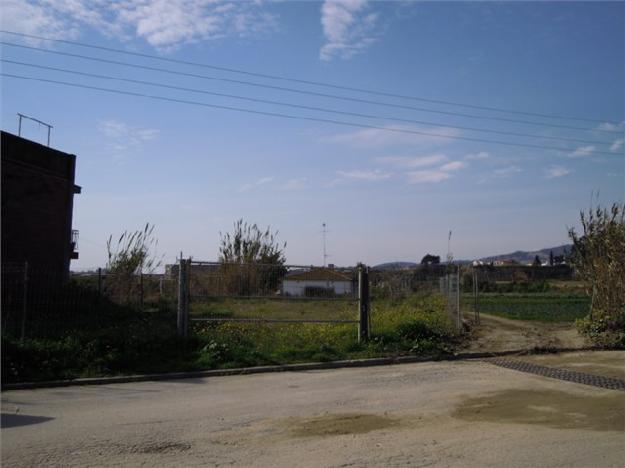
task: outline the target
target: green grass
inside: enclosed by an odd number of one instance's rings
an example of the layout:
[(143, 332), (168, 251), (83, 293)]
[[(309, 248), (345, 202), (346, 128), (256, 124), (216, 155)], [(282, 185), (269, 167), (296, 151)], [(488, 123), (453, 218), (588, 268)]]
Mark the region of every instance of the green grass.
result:
[(191, 317), (228, 318), (245, 318), (295, 320), (299, 319), (320, 320), (358, 320), (358, 310), (357, 301), (353, 300), (347, 301), (340, 300), (256, 299), (222, 298), (191, 302)]
[[(589, 297), (577, 295), (537, 294), (526, 295), (520, 294), (482, 294), (479, 298), (479, 311), (509, 319), (551, 322), (572, 322), (587, 315), (590, 307)], [(462, 302), (466, 310), (473, 310), (473, 299), (464, 295)]]
[[(175, 314), (165, 311), (154, 312), (116, 311), (106, 323), (100, 322), (98, 327), (53, 338), (21, 341), (8, 335), (2, 337), (2, 382), (62, 379), (91, 376), (240, 367), (268, 364), (278, 364), (410, 354), (438, 354), (450, 351), (460, 339), (447, 318), (442, 298), (432, 295), (413, 297), (399, 301), (382, 300), (372, 303), (372, 339), (367, 343), (358, 343), (357, 324), (203, 322), (194, 324), (188, 339), (177, 337), (175, 327)], [(300, 302), (260, 301), (256, 302), (224, 301), (206, 305), (213, 314), (263, 315), (278, 318), (305, 316), (323, 317), (348, 316), (355, 319), (357, 310), (355, 304), (326, 301)], [(195, 309), (194, 314), (207, 311)]]

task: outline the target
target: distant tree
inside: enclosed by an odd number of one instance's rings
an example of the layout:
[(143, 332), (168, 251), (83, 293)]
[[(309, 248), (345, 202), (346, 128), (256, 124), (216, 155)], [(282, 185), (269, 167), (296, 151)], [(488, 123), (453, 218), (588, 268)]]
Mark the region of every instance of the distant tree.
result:
[(549, 265), (552, 266), (554, 265), (554, 258), (553, 251), (550, 251), (549, 258)]
[(536, 255), (534, 260), (532, 264), (532, 266), (536, 267), (540, 267), (542, 264), (542, 263), (538, 255)]
[(440, 256), (431, 255), (429, 253), (423, 257), (421, 261), (422, 266), (423, 265), (435, 265), (440, 264)]

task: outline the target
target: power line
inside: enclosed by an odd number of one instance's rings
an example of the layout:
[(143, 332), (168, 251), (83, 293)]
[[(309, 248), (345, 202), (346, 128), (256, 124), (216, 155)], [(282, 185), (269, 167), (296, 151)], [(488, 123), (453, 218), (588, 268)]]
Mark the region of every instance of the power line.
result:
[(178, 64), (205, 68), (250, 76), (324, 87), (388, 97), (404, 99), (476, 109), (545, 118), (571, 120), (599, 123), (608, 123), (619, 125), (618, 122), (589, 118), (568, 116), (524, 111), (495, 107), (470, 104), (405, 95), (376, 90), (342, 85), (320, 81), (300, 79), (291, 77), (260, 73), (242, 69), (225, 67), (190, 61), (170, 58), (149, 54), (102, 46), (75, 41), (50, 38), (36, 35), (0, 30), (0, 33), (41, 40), (106, 51)]
[(612, 134), (621, 132), (607, 130), (593, 129), (557, 124), (548, 124), (523, 120), (500, 117), (480, 116), (476, 115), (430, 109), (404, 105), (337, 95), (259, 83), (228, 78), (210, 76), (142, 65), (95, 57), (58, 51), (12, 43), (0, 40), (0, 44), (4, 45), (47, 53), (111, 64), (140, 69), (159, 72), (188, 77), (233, 83), (243, 85), (296, 93), (354, 102), (404, 109), (408, 110), (484, 120), (491, 120), (525, 124), (534, 126), (559, 128), (582, 131), (592, 131)]
[(184, 87), (149, 81), (106, 75), (96, 74), (67, 69), (5, 59), (0, 59), (0, 62), (41, 69), (55, 71), (94, 78), (127, 82), (136, 84), (152, 86), (189, 92), (198, 93), (268, 104), (315, 111), (373, 119), (394, 121), (439, 127), (443, 126), (457, 129), (521, 137), (556, 140), (557, 141), (609, 145), (611, 142), (538, 135), (454, 125), (388, 116), (383, 116), (345, 111), (291, 103), (280, 101), (262, 99), (245, 96), (214, 92), (195, 88)]
[[(293, 115), (220, 105), (147, 94), (115, 89), (99, 87), (81, 84), (41, 78), (24, 76), (5, 73), (0, 73), (0, 76), (48, 83), (112, 93), (185, 104), (246, 113), (299, 120), (319, 122), (361, 128), (378, 130), (397, 133), (410, 134), (485, 143), (547, 150), (566, 151), (574, 151), (574, 148), (563, 148), (525, 143), (518, 143), (469, 137), (457, 136), (388, 127), (384, 127), (359, 123), (314, 117)], [(603, 151), (594, 151), (594, 154), (600, 154), (613, 156), (614, 153)]]

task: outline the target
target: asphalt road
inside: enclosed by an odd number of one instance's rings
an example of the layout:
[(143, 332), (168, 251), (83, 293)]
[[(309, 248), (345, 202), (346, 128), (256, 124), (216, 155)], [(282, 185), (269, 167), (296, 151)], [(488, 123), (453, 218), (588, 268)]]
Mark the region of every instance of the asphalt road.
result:
[(35, 390), (9, 391), (2, 393), (2, 466), (218, 466), (351, 467), (368, 466), (391, 467), (621, 467), (625, 456), (625, 392), (603, 389), (531, 375), (476, 361), (463, 361), (271, 374)]

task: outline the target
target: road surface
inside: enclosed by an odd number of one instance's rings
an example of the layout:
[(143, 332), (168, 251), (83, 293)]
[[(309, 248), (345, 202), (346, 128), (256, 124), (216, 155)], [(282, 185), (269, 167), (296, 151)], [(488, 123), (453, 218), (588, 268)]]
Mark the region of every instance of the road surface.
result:
[(518, 372), (475, 360), (303, 372), (264, 374), (169, 381), (2, 392), (2, 467), (49, 466), (128, 466), (393, 467), (620, 467), (625, 456), (625, 392), (597, 388)]

